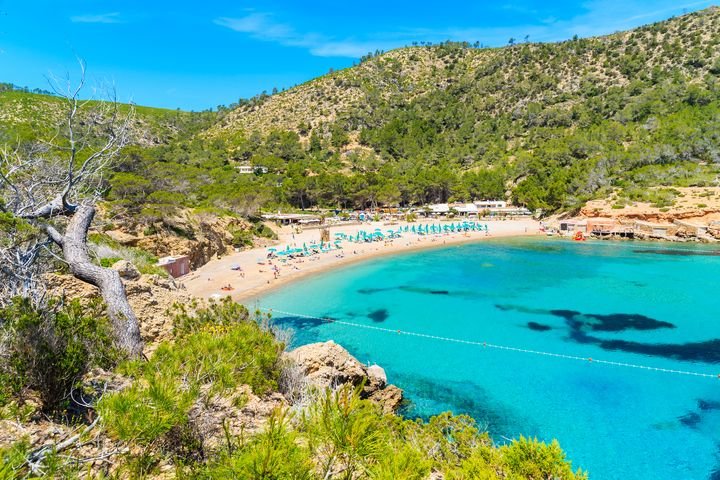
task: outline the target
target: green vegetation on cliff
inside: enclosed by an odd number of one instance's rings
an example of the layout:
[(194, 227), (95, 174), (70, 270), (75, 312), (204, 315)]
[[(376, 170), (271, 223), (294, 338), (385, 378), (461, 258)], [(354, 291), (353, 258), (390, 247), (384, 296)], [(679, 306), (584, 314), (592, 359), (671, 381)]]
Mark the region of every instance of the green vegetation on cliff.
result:
[[(149, 361), (124, 362), (117, 369), (125, 386), (108, 393), (102, 385), (93, 398), (76, 379), (97, 365), (108, 367), (107, 344), (81, 332), (98, 332), (98, 326), (81, 313), (76, 304), (59, 310), (53, 326), (72, 318), (79, 324), (73, 328), (63, 325), (65, 341), (53, 346), (56, 363), (50, 371), (65, 380), (60, 390), (54, 389), (55, 399), (66, 398), (68, 405), (78, 408), (77, 399), (100, 398), (90, 418), (100, 418), (91, 437), (81, 436), (80, 445), (94, 443), (103, 445), (112, 462), (98, 464), (75, 462), (73, 453), (48, 451), (40, 471), (30, 471), (30, 459), (38, 456), (24, 440), (0, 449), (0, 479), (46, 478), (152, 478), (160, 474), (174, 473), (177, 478), (282, 480), (291, 479), (426, 479), (434, 470), (449, 479), (487, 478), (520, 479), (560, 478), (567, 480), (587, 478), (581, 471), (574, 471), (556, 441), (550, 444), (522, 438), (502, 446), (495, 446), (487, 434), (480, 431), (470, 417), (445, 413), (424, 422), (383, 414), (379, 405), (359, 397), (359, 391), (347, 385), (335, 391), (307, 391), (299, 404), (291, 405), (276, 393), (282, 386), (283, 371), (288, 367), (281, 355), (284, 348), (264, 323), (257, 323), (245, 308), (227, 300), (204, 309), (187, 306), (178, 307), (175, 322), (175, 340), (161, 344)], [(35, 366), (27, 364), (35, 356), (13, 361), (15, 379), (0, 375), (0, 385), (13, 384), (12, 393), (2, 401), (16, 404), (38, 387), (23, 372), (34, 372)], [(233, 433), (228, 422), (248, 414), (254, 422), (262, 410), (244, 411), (249, 402), (261, 403), (269, 400), (276, 402), (277, 408), (265, 412), (258, 431)], [(37, 316), (28, 306), (18, 305), (15, 323), (0, 322), (2, 328), (12, 328)], [(47, 352), (45, 344), (27, 345), (25, 352)], [(221, 422), (219, 432), (212, 433), (211, 422)]]

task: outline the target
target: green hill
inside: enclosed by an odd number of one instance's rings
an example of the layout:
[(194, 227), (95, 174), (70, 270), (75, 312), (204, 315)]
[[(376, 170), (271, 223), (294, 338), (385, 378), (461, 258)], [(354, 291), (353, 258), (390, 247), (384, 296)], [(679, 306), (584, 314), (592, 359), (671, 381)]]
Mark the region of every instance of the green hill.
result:
[[(720, 69), (720, 9), (710, 9), (610, 36), (544, 44), (521, 44), (495, 49), (478, 49), (458, 43), (398, 49), (366, 60), (359, 66), (332, 73), (282, 93), (240, 106), (207, 132), (210, 137), (240, 142), (239, 156), (265, 163), (267, 154), (286, 160), (307, 162), (305, 173), (363, 175), (364, 190), (337, 179), (327, 182), (317, 178), (306, 182), (315, 196), (308, 203), (337, 204), (329, 190), (350, 191), (359, 195), (349, 203), (414, 203), (496, 196), (508, 188), (518, 202), (547, 209), (573, 208), (590, 198), (605, 195), (612, 188), (625, 187), (628, 195), (637, 195), (636, 188), (651, 185), (702, 185), (716, 181), (718, 152), (718, 77)], [(304, 150), (338, 153), (317, 163), (287, 155), (296, 139)], [(376, 184), (377, 195), (372, 193), (373, 173), (392, 181)], [(264, 138), (265, 150), (252, 147)]]
[[(57, 125), (62, 122), (66, 111), (65, 100), (58, 96), (34, 93), (16, 89), (10, 84), (0, 84), (0, 142), (30, 141), (49, 137), (55, 133)], [(175, 140), (181, 133), (206, 127), (216, 118), (207, 112), (197, 113), (133, 105), (134, 111), (134, 120), (132, 126), (132, 143), (148, 146)], [(131, 106), (127, 104), (120, 104), (120, 113), (127, 113)], [(91, 100), (83, 110), (89, 110), (98, 103)]]
[[(531, 208), (552, 211), (577, 209), (590, 199), (616, 197), (619, 205), (648, 198), (648, 187), (718, 185), (720, 151), (720, 9), (715, 7), (629, 31), (601, 37), (540, 44), (523, 43), (495, 49), (479, 49), (463, 43), (408, 47), (364, 59), (360, 65), (326, 75), (282, 93), (243, 101), (234, 109), (199, 114), (138, 107), (134, 142), (120, 163), (108, 199), (136, 213), (143, 207), (149, 216), (163, 217), (166, 206), (218, 208), (244, 215), (262, 208), (307, 208), (313, 206), (355, 208), (506, 197)], [(0, 130), (27, 138), (57, 121), (57, 98), (14, 92), (0, 93)], [(234, 167), (240, 162), (266, 166), (270, 172), (259, 176), (238, 174)], [(663, 204), (672, 204), (674, 194), (668, 189), (663, 194)]]

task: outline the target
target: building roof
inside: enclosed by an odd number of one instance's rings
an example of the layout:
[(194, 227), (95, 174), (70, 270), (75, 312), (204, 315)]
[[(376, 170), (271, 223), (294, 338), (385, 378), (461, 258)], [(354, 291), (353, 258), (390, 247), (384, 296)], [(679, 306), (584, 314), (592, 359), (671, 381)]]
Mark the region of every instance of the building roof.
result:
[(308, 220), (313, 219), (317, 220), (320, 218), (318, 215), (306, 214), (286, 214), (278, 213), (276, 214), (263, 214), (262, 217), (268, 220)]
[(169, 264), (174, 263), (179, 260), (186, 259), (189, 257), (185, 255), (179, 255), (177, 256), (167, 256), (159, 258), (158, 261), (157, 265), (161, 266)]

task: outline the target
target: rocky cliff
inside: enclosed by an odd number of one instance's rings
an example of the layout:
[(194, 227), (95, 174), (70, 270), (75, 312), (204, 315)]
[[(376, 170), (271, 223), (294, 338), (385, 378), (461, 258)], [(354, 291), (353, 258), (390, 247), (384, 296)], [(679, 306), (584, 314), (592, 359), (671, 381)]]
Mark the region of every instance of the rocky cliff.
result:
[(361, 397), (371, 399), (380, 405), (386, 413), (395, 412), (401, 405), (403, 398), (402, 390), (395, 386), (387, 384), (387, 378), (383, 369), (378, 364), (367, 367), (354, 358), (346, 349), (332, 341), (310, 344), (298, 348), (286, 354), (287, 358), (296, 363), (302, 370), (311, 384), (322, 389), (329, 388), (333, 389), (341, 385), (349, 384), (358, 387), (362, 387)]
[(164, 219), (156, 224), (151, 225), (126, 222), (119, 228), (103, 232), (115, 241), (124, 246), (138, 247), (159, 257), (171, 255), (177, 256), (184, 255), (189, 257), (192, 270), (199, 267), (216, 257), (232, 252), (233, 232), (239, 230), (245, 230), (250, 228), (250, 223), (244, 220), (232, 217), (193, 213), (189, 210), (182, 210), (176, 214)]

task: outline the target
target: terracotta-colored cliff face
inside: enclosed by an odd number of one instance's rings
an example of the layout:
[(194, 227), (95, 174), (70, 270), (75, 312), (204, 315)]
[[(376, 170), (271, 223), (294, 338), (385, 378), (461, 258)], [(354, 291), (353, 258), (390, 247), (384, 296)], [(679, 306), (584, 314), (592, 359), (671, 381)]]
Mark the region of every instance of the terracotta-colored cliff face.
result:
[(580, 214), (587, 218), (601, 217), (625, 220), (638, 220), (659, 223), (671, 223), (675, 220), (684, 220), (699, 224), (709, 224), (715, 221), (720, 221), (720, 187), (676, 187), (672, 189), (678, 192), (673, 205), (662, 208), (646, 203), (638, 202), (626, 205), (622, 208), (617, 208), (617, 201), (613, 198), (589, 201), (581, 210)]

